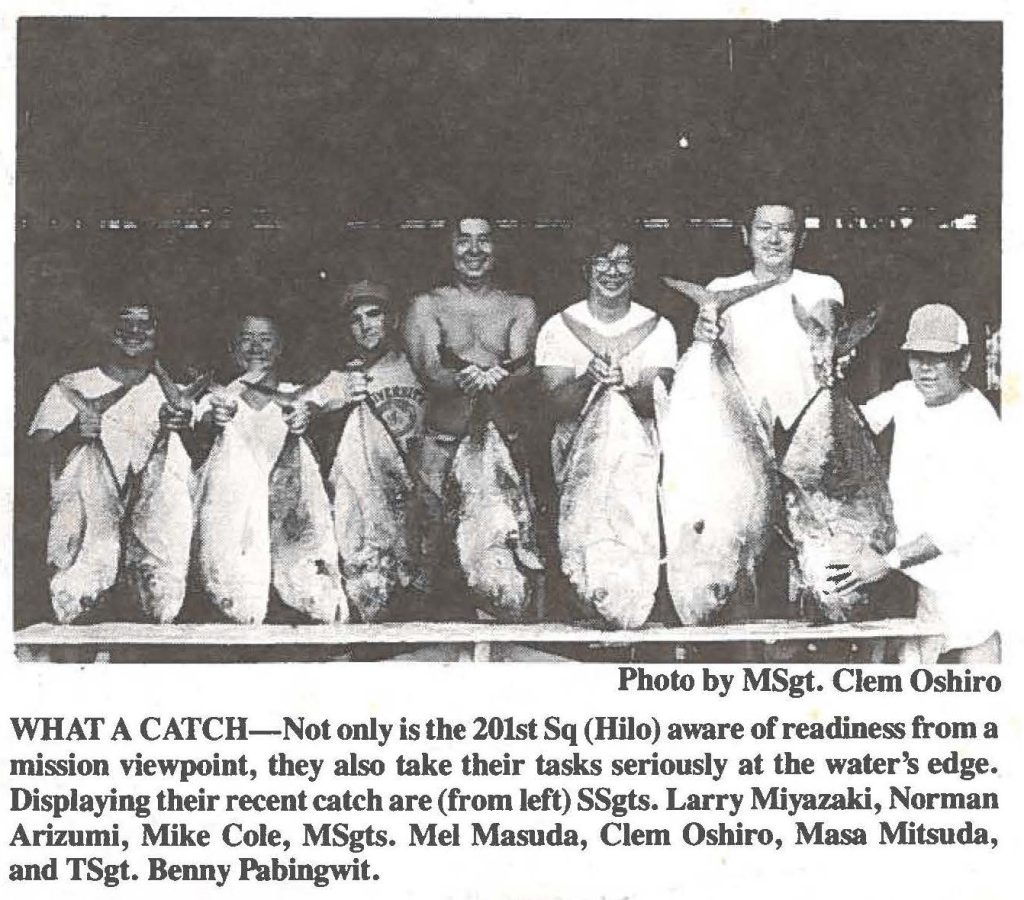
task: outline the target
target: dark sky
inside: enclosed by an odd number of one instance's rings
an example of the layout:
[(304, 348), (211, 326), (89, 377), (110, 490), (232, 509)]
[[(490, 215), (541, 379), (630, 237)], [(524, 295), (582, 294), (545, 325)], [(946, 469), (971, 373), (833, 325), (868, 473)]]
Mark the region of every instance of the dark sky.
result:
[[(18, 209), (22, 216), (170, 215), (176, 207), (268, 205), (293, 220), (316, 222), (321, 216), (392, 218), (441, 215), (469, 206), (508, 216), (728, 212), (756, 184), (780, 175), (807, 201), (830, 208), (851, 204), (886, 211), (896, 203), (998, 209), (1001, 132), (1001, 27), (997, 24), (955, 23), (648, 22), (65, 20), (21, 19), (19, 34)], [(677, 146), (682, 132), (692, 141), (687, 152)]]

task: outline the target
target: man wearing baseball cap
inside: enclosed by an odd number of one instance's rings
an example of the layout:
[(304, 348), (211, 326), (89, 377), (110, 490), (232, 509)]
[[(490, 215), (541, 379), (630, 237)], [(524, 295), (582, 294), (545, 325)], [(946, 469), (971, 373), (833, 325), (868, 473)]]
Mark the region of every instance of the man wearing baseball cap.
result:
[[(425, 395), (398, 341), (398, 316), (388, 285), (363, 279), (345, 287), (340, 304), (342, 335), (337, 369), (328, 373), (315, 390), (315, 396), (322, 405), (323, 417), (335, 412), (348, 412), (355, 404), (366, 400), (389, 429), (392, 437), (404, 453), (411, 450), (421, 434)], [(322, 462), (329, 468), (333, 460), (338, 437), (335, 433), (332, 447), (324, 448)]]
[(925, 641), (924, 662), (933, 663), (944, 653), (943, 661), (970, 663), (999, 662), (1001, 650), (996, 603), (1002, 586), (996, 576), (1002, 555), (998, 552), (1001, 430), (998, 416), (983, 395), (964, 380), (970, 361), (968, 326), (951, 306), (930, 303), (913, 311), (901, 350), (906, 354), (911, 377), (869, 401), (861, 410), (875, 434), (895, 424), (889, 482), (897, 528), (897, 547), (883, 557), (866, 545), (858, 558), (837, 563), (835, 581), (840, 591), (877, 581), (893, 570), (903, 571), (918, 587), (918, 620), (941, 629), (943, 636)]
[[(346, 286), (339, 305), (341, 333), (336, 367), (315, 388), (312, 396), (321, 408), (310, 431), (330, 493), (346, 591), (353, 613), (365, 621), (405, 616), (406, 601), (413, 599), (402, 585), (419, 588), (415, 561), (409, 553), (407, 532), (411, 525), (406, 494), (400, 486), (412, 483), (406, 460), (421, 438), (425, 395), (398, 341), (398, 314), (387, 284), (364, 280)], [(363, 414), (352, 415), (362, 404)]]

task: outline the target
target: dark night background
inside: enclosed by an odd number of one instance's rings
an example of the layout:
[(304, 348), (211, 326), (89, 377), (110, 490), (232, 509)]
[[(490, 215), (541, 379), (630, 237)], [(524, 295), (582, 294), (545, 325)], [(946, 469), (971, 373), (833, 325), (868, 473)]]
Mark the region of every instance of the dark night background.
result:
[[(640, 216), (668, 217), (668, 230), (638, 232), (640, 299), (674, 319), (685, 347), (693, 316), (655, 281), (661, 271), (703, 280), (745, 268), (745, 254), (734, 230), (684, 226), (683, 220), (728, 217), (766, 185), (797, 198), (824, 226), (810, 233), (797, 265), (837, 276), (855, 312), (885, 302), (887, 313), (850, 375), (853, 392), (864, 396), (903, 376), (897, 347), (911, 309), (924, 301), (953, 302), (970, 321), (979, 383), (983, 326), (1000, 322), (1001, 25), (992, 23), (176, 20), (24, 19), (19, 22), (16, 205), (16, 434), (23, 435), (46, 386), (63, 372), (94, 365), (103, 340), (99, 311), (137, 297), (159, 304), (163, 354), (173, 369), (222, 361), (232, 318), (247, 307), (273, 308), (284, 320), (291, 374), (300, 379), (328, 364), (339, 334), (331, 309), (344, 281), (369, 275), (389, 280), (403, 299), (448, 277), (447, 232), (399, 229), (399, 222), (479, 213), (531, 223), (539, 219), (635, 221)], [(581, 296), (580, 252), (570, 232), (523, 227), (502, 232), (499, 281), (536, 298), (543, 317)], [(16, 437), (18, 624), (46, 615), (46, 589), (41, 563), (46, 528), (44, 472)], [(835, 218), (895, 218), (899, 207), (913, 208), (910, 230), (835, 228)], [(939, 223), (968, 212), (978, 215), (977, 231), (939, 230)], [(100, 227), (110, 219), (133, 219), (134, 231)], [(208, 228), (168, 227), (174, 219), (211, 222)], [(378, 221), (380, 229), (347, 230), (353, 220)]]

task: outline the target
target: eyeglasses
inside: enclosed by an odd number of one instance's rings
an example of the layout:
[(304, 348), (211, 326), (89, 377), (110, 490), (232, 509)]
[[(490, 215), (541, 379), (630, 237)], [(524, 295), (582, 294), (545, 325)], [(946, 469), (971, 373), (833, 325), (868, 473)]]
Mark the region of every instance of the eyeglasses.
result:
[(634, 261), (630, 258), (626, 257), (613, 260), (603, 256), (592, 257), (591, 264), (595, 272), (602, 273), (608, 273), (614, 270), (624, 274), (628, 274), (634, 271), (635, 267)]

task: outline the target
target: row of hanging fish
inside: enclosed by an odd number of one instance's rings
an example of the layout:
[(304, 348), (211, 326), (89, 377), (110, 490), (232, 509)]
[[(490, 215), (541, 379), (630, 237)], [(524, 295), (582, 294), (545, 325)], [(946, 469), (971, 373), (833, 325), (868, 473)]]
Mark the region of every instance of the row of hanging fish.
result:
[[(834, 593), (826, 564), (849, 555), (866, 540), (881, 554), (892, 548), (896, 532), (883, 466), (861, 414), (846, 395), (835, 368), (873, 329), (876, 313), (847, 325), (838, 304), (824, 303), (808, 313), (793, 299), (795, 316), (808, 335), (821, 385), (775, 454), (766, 427), (752, 407), (724, 346), (697, 340), (679, 360), (670, 392), (657, 379), (654, 389), (658, 440), (661, 446), (660, 504), (658, 500), (658, 454), (623, 392), (596, 387), (581, 412), (560, 482), (559, 537), (563, 569), (582, 601), (613, 627), (636, 628), (648, 620), (657, 587), (658, 508), (663, 526), (667, 590), (680, 620), (685, 625), (715, 623), (729, 608), (757, 614), (757, 572), (776, 530), (795, 551), (795, 585), (791, 593), (800, 617), (832, 622), (870, 616), (870, 590)], [(702, 307), (713, 306), (717, 314), (776, 283), (714, 293), (688, 282), (665, 278), (666, 283)]]
[[(91, 439), (74, 448), (51, 486), (51, 511), (47, 558), (51, 570), (51, 600), (58, 622), (72, 622), (103, 602), (120, 578), (135, 615), (148, 621), (169, 622), (179, 613), (184, 599), (189, 561), (189, 543), (192, 531), (191, 462), (178, 435), (164, 430), (157, 438), (143, 467), (136, 473), (129, 472), (123, 485), (119, 484), (100, 436)], [(102, 415), (129, 392), (127, 385), (96, 398), (86, 398), (67, 383), (58, 382), (63, 395), (80, 414)], [(180, 391), (157, 364), (154, 371), (170, 404), (184, 410), (206, 385), (204, 378)]]
[[(774, 456), (763, 424), (751, 407), (727, 353), (719, 343), (695, 342), (680, 359), (670, 393), (655, 383), (658, 449), (623, 390), (597, 385), (586, 400), (559, 474), (559, 545), (564, 571), (584, 604), (614, 627), (637, 628), (650, 616), (658, 583), (660, 506), (669, 594), (683, 624), (711, 623), (727, 605), (753, 596), (759, 566), (775, 528), (780, 527), (797, 556), (795, 599), (808, 617), (836, 622), (864, 614), (866, 592), (832, 593), (826, 564), (868, 541), (880, 553), (892, 548), (896, 532), (882, 465), (862, 418), (835, 376), (835, 365), (872, 330), (874, 315), (847, 326), (837, 303), (806, 311), (794, 300), (794, 314), (808, 335), (821, 385)], [(99, 438), (75, 448), (53, 483), (48, 551), (53, 605), (59, 622), (73, 621), (99, 602), (121, 576), (141, 618), (171, 622), (183, 606), (194, 529), (196, 563), (203, 588), (214, 605), (231, 621), (253, 623), (265, 618), (271, 583), (284, 603), (319, 621), (346, 621), (350, 607), (363, 622), (388, 618), (395, 594), (418, 577), (410, 528), (414, 482), (405, 458), (367, 400), (352, 410), (343, 430), (326, 488), (307, 440), (289, 433), (269, 475), (240, 431), (223, 428), (193, 486), (190, 461), (177, 433), (162, 430), (144, 467), (120, 487)], [(536, 600), (541, 569), (528, 479), (481, 397), (453, 460), (446, 490), (459, 566), (474, 602), (503, 620), (522, 619)], [(715, 294), (688, 282), (666, 279), (670, 286), (718, 313), (764, 289), (765, 285)], [(180, 390), (157, 365), (155, 373), (170, 405), (184, 411), (209, 379)], [(100, 414), (123, 396), (127, 388), (91, 400), (62, 385), (75, 408)], [(254, 385), (284, 407), (300, 398)], [(594, 349), (621, 360), (630, 347)], [(266, 478), (266, 493), (251, 487)]]
[[(204, 592), (226, 618), (237, 623), (260, 623), (266, 616), (271, 585), (283, 603), (318, 622), (345, 622), (350, 614), (341, 575), (332, 509), (313, 453), (305, 438), (288, 431), (270, 473), (241, 430), (228, 424), (219, 434), (200, 475), (196, 501), (196, 545), (197, 567)], [(248, 387), (270, 398), (270, 402), (284, 410), (302, 399), (302, 391), (284, 393), (255, 382)], [(267, 483), (266, 493), (252, 486)]]
[[(681, 622), (704, 623), (755, 585), (754, 574), (776, 528), (796, 552), (795, 581), (791, 594), (801, 618), (837, 622), (870, 615), (869, 591), (834, 592), (827, 563), (847, 556), (865, 541), (882, 554), (892, 548), (895, 536), (892, 506), (882, 463), (862, 416), (846, 394), (836, 366), (874, 329), (876, 311), (847, 325), (841, 304), (824, 300), (808, 312), (793, 297), (794, 315), (808, 337), (819, 387), (774, 453), (762, 422), (751, 407), (724, 348), (697, 342), (681, 359), (662, 428), (665, 465), (662, 499), (665, 519), (669, 591)], [(721, 308), (745, 298), (735, 295), (711, 294), (689, 283), (668, 282), (699, 303), (713, 302)], [(693, 472), (726, 472), (729, 478), (694, 478)]]
[[(334, 503), (330, 500), (311, 449), (305, 438), (289, 433), (269, 474), (242, 433), (231, 426), (221, 430), (204, 465), (196, 475), (178, 433), (162, 428), (143, 467), (119, 485), (100, 437), (74, 447), (59, 476), (53, 478), (47, 559), (52, 569), (51, 598), (58, 622), (69, 623), (105, 601), (116, 584), (123, 588), (133, 616), (152, 622), (171, 622), (182, 608), (192, 558), (205, 596), (229, 621), (256, 624), (266, 616), (271, 584), (283, 603), (320, 622), (346, 621), (349, 617), (348, 586), (357, 615), (368, 622), (385, 617), (396, 586), (409, 583), (411, 567), (406, 513), (411, 479), (387, 430), (364, 401), (348, 420), (331, 475)], [(157, 363), (153, 370), (170, 405), (184, 412), (207, 386), (208, 377), (180, 390)], [(89, 400), (66, 384), (61, 389), (78, 411), (101, 415), (127, 394), (128, 387)], [(262, 389), (281, 407), (300, 397)], [(339, 546), (344, 552), (346, 577), (343, 584), (339, 563)], [(252, 489), (262, 482), (268, 490)]]

